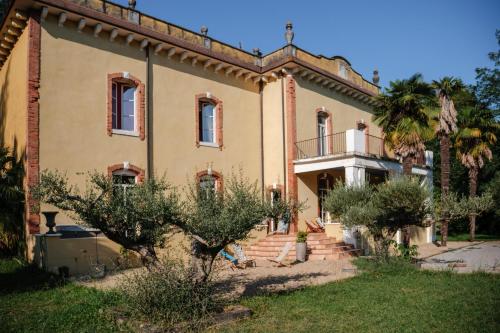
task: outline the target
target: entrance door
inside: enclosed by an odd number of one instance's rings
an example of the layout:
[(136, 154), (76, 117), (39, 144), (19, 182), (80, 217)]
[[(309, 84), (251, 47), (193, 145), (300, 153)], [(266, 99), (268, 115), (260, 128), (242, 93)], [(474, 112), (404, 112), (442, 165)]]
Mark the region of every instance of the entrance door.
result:
[(319, 156), (323, 156), (327, 155), (328, 148), (327, 137), (328, 133), (327, 132), (327, 126), (326, 122), (327, 118), (322, 114), (318, 114), (318, 154)]
[(333, 187), (333, 176), (327, 173), (323, 173), (318, 176), (318, 194), (317, 192), (318, 200), (318, 204), (319, 216), (322, 220), (323, 222), (327, 221), (328, 213), (324, 208), (324, 204), (323, 203), (325, 198), (328, 193), (328, 191), (332, 189)]

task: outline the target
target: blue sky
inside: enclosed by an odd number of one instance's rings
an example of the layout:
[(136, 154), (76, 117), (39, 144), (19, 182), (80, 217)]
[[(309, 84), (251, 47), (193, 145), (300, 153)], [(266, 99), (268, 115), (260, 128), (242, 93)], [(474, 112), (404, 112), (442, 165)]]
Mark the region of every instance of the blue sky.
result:
[[(211, 1), (186, 1), (137, 0), (137, 9), (151, 15), (198, 32), (202, 24), (208, 27), (210, 36), (236, 46), (241, 42), (244, 49), (249, 50), (258, 46), (265, 54), (284, 45), (284, 26), (288, 19), (293, 22), (295, 35), (294, 44), (313, 53), (327, 56), (342, 55), (350, 61), (354, 69), (370, 80), (373, 69), (378, 67), (383, 87), (391, 80), (405, 78), (416, 72), (421, 72), (427, 81), (449, 75), (460, 77), (467, 83), (475, 83), (475, 67), (492, 66), (486, 55), (496, 49), (495, 29), (500, 29), (500, 0), (351, 0), (347, 1), (329, 0), (318, 1), (270, 0), (264, 2), (227, 0)], [(127, 0), (114, 1), (127, 5)]]

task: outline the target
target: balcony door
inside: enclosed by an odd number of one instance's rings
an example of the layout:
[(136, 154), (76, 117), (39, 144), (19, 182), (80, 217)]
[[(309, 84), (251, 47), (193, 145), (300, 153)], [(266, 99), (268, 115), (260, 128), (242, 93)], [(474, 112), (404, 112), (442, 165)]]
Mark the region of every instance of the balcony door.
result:
[(318, 134), (318, 156), (323, 156), (327, 155), (328, 151), (328, 138), (327, 119), (327, 115), (320, 113), (318, 113), (317, 126), (319, 127), (317, 128)]
[(324, 208), (324, 200), (329, 192), (333, 187), (334, 180), (333, 176), (327, 173), (323, 173), (318, 176), (317, 182), (318, 210), (319, 216), (324, 223), (328, 220), (328, 212)]

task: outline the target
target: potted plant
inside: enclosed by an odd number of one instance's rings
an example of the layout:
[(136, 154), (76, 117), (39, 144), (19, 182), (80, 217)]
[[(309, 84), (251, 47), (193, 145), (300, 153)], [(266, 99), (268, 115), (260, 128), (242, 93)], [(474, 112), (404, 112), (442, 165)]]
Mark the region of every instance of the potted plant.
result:
[(307, 245), (306, 240), (307, 242), (307, 232), (301, 231), (297, 233), (296, 246), (296, 260), (302, 262), (306, 261)]

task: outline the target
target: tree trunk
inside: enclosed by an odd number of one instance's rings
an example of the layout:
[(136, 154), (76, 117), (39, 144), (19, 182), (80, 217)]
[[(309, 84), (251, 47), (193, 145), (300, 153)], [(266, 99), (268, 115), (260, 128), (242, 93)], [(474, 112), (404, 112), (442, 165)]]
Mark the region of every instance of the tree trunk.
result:
[[(449, 135), (443, 133), (440, 137), (441, 176), (441, 196), (442, 202), (449, 193), (450, 171), (450, 140)], [(443, 215), (440, 217), (442, 222), (441, 231), (441, 246), (447, 246), (448, 231), (449, 219), (446, 212), (443, 212)]]
[(138, 246), (135, 250), (140, 256), (141, 262), (150, 272), (152, 270), (158, 265), (159, 261), (156, 252), (153, 246)]
[[(412, 174), (413, 160), (413, 156), (409, 155), (403, 158), (403, 174), (407, 176), (411, 176)], [(408, 248), (410, 244), (410, 227), (411, 226), (407, 225), (401, 230), (403, 239), (403, 245)]]
[(191, 247), (192, 254), (191, 263), (194, 275), (194, 280), (197, 282), (205, 282), (209, 278), (212, 268), (213, 263), (217, 255), (224, 247), (218, 247), (212, 248), (202, 243), (197, 240), (192, 240)]
[(404, 157), (403, 160), (403, 174), (406, 175), (410, 176), (412, 173), (413, 160), (413, 156), (407, 155), (409, 156)]
[[(469, 171), (469, 195), (471, 198), (476, 196), (477, 192), (477, 185), (478, 169), (476, 168), (471, 168)], [(469, 214), (470, 239), (470, 241), (474, 241), (475, 240), (476, 218), (476, 214)]]

